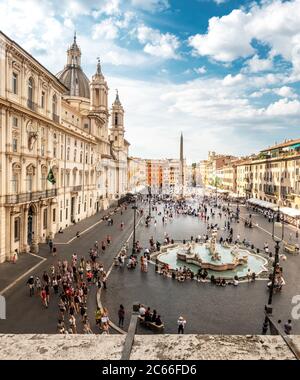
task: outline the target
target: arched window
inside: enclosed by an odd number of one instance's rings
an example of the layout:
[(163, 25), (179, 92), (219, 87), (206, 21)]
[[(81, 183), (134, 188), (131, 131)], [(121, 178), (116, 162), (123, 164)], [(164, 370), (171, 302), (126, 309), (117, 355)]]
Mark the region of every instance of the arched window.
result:
[(28, 81), (28, 107), (33, 110), (34, 106), (33, 102), (34, 96), (34, 81), (32, 77), (30, 77)]
[(57, 97), (55, 93), (52, 98), (52, 111), (53, 115), (57, 115)]
[(14, 163), (12, 166), (12, 193), (14, 194), (18, 194), (20, 191), (20, 182), (21, 168), (19, 164), (18, 163)]
[(115, 113), (115, 126), (118, 126), (118, 113)]

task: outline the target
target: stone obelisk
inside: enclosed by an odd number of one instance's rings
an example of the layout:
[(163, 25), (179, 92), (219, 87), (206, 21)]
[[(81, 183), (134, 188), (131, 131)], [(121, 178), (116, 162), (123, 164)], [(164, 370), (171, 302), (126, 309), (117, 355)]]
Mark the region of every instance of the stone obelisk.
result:
[(182, 198), (184, 194), (184, 166), (183, 149), (183, 135), (181, 132), (180, 143), (180, 177), (181, 193)]

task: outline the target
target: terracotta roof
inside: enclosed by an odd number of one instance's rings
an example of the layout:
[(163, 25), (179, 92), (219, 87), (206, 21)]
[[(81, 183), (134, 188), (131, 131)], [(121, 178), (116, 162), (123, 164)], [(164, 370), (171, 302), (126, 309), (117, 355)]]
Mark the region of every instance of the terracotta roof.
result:
[(267, 148), (263, 150), (260, 151), (262, 152), (266, 152), (272, 150), (273, 150), (290, 146), (296, 144), (300, 144), (300, 139), (296, 139), (292, 140), (286, 141), (285, 142), (278, 144), (275, 145)]

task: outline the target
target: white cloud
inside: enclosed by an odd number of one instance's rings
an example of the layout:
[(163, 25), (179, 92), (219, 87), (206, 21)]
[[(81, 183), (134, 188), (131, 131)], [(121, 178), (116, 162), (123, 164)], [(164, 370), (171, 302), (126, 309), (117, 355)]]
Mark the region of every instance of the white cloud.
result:
[(292, 100), (292, 101), (287, 98), (283, 98), (285, 99), (281, 99), (278, 101), (269, 105), (265, 111), (266, 115), (271, 116), (295, 116), (300, 115), (300, 102), (297, 100)]
[(266, 94), (271, 92), (271, 90), (269, 89), (262, 89), (258, 91), (256, 91), (254, 92), (249, 95), (250, 98), (259, 98)]
[(264, 59), (260, 59), (256, 53), (253, 57), (246, 62), (248, 71), (252, 73), (255, 73), (263, 71), (267, 71), (271, 70), (273, 66), (272, 59), (270, 58)]
[(104, 38), (109, 40), (113, 40), (117, 38), (119, 34), (119, 29), (115, 22), (112, 18), (108, 18), (106, 19), (105, 19), (99, 23), (93, 26), (92, 38), (95, 39), (100, 38)]
[(212, 56), (216, 61), (230, 62), (239, 57), (245, 57), (254, 53), (254, 50), (249, 41), (249, 34), (245, 26), (248, 24), (250, 16), (239, 10), (233, 10), (230, 14), (220, 18), (216, 17), (212, 17), (209, 21), (209, 25), (207, 34), (201, 35), (202, 34), (197, 34), (189, 38), (189, 45), (194, 48), (194, 53), (203, 56)]
[(208, 71), (207, 70), (205, 66), (200, 66), (202, 67), (196, 68), (195, 67), (194, 71), (199, 74), (204, 74)]
[(230, 74), (229, 74), (223, 79), (222, 84), (225, 86), (233, 86), (235, 85), (243, 82), (245, 77), (240, 73), (234, 76)]
[(290, 87), (286, 86), (283, 86), (283, 87), (272, 90), (278, 95), (285, 98), (296, 98), (299, 96), (293, 92), (295, 91)]
[(134, 7), (139, 8), (146, 11), (154, 12), (158, 11), (162, 11), (169, 8), (170, 6), (169, 1), (167, 0), (131, 0), (131, 3)]
[(177, 54), (177, 50), (180, 45), (179, 39), (175, 35), (168, 33), (162, 34), (159, 30), (153, 29), (144, 25), (137, 27), (136, 35), (139, 42), (144, 45), (144, 51), (149, 54), (158, 57), (165, 59), (178, 59), (179, 55)]
[(209, 56), (218, 61), (229, 62), (241, 57), (245, 58), (256, 53), (251, 43), (255, 39), (270, 47), (270, 56), (280, 55), (285, 59), (292, 62), (295, 71), (300, 73), (300, 25), (299, 21), (300, 7), (300, 0), (282, 1), (284, 0), (268, 0), (263, 2), (259, 5), (253, 2), (249, 10), (239, 9), (233, 10), (230, 14), (220, 17), (214, 17), (209, 20), (209, 26), (206, 34), (197, 34), (190, 37), (189, 42), (190, 46), (194, 48), (194, 54)]
[(120, 0), (104, 0), (104, 1), (101, 5), (101, 6), (98, 10), (94, 10), (92, 13), (93, 17), (97, 18), (103, 14), (105, 14), (109, 16), (118, 15), (121, 13), (120, 6)]

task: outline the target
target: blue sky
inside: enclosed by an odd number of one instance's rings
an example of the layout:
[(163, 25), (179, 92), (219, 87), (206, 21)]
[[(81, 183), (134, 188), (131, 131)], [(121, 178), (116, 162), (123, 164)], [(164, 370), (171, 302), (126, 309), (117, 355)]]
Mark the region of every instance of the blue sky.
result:
[(300, 117), (299, 81), (300, 77), (300, 0), (264, 0), (258, 1), (216, 0), (68, 0), (0, 0), (0, 29), (23, 46), (53, 73), (60, 71), (65, 64), (67, 47), (71, 44), (75, 28), (82, 53), (82, 66), (89, 78), (95, 70), (97, 56), (101, 57), (102, 67), (110, 88), (110, 103), (117, 87), (126, 112), (126, 137), (131, 142), (131, 155), (146, 157), (176, 157), (179, 153), (179, 135), (183, 131), (185, 142), (185, 155), (189, 162), (205, 158), (209, 150), (241, 156), (253, 153), (281, 140), (300, 137), (299, 121)]

